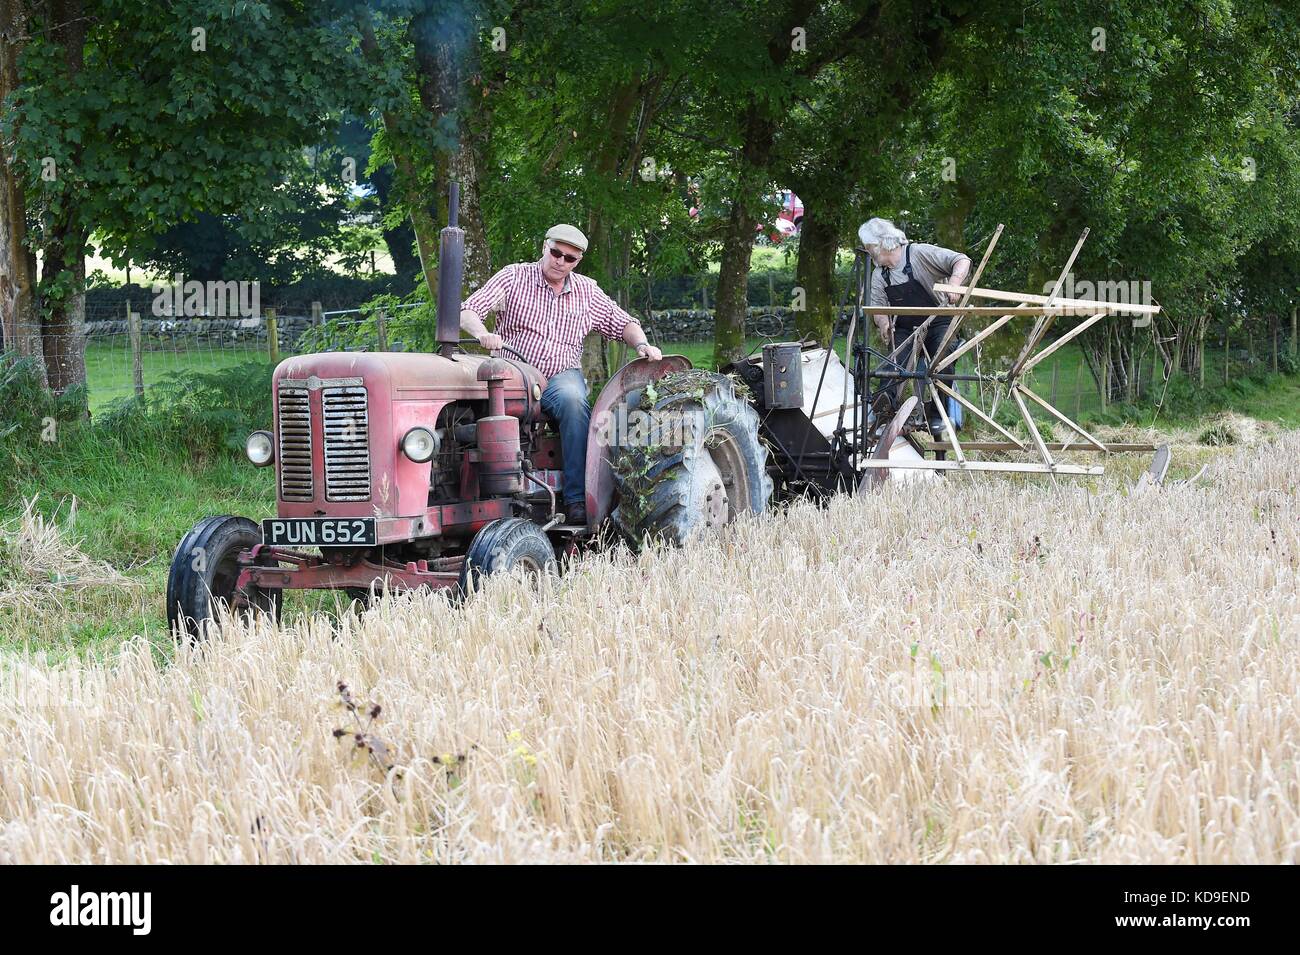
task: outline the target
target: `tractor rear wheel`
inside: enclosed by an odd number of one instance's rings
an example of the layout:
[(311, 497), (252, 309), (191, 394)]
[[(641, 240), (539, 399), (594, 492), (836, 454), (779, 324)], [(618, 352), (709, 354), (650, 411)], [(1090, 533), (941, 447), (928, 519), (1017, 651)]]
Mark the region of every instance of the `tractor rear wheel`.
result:
[(203, 637), (215, 617), (218, 603), (224, 603), (232, 613), (250, 615), (258, 613), (278, 615), (282, 601), (282, 591), (254, 587), (245, 593), (237, 593), (235, 587), (240, 571), (239, 554), (262, 542), (262, 536), (257, 524), (246, 518), (226, 515), (205, 518), (195, 525), (179, 543), (171, 564), (166, 593), (168, 623), (174, 635), (184, 634), (191, 641)]
[(532, 579), (557, 574), (558, 568), (554, 547), (539, 526), (533, 522), (522, 518), (507, 518), (491, 521), (478, 531), (471, 543), (461, 570), (460, 585), (461, 592), (468, 593), (480, 586), (483, 577), (500, 573), (519, 572)]
[(760, 513), (767, 508), (774, 486), (766, 470), (767, 450), (759, 438), (759, 414), (727, 375), (697, 369), (669, 374), (631, 398), (628, 434), (617, 436), (611, 454), (619, 501), (613, 516), (617, 528), (636, 547), (652, 536), (680, 545), (694, 535), (721, 527), (745, 513)]

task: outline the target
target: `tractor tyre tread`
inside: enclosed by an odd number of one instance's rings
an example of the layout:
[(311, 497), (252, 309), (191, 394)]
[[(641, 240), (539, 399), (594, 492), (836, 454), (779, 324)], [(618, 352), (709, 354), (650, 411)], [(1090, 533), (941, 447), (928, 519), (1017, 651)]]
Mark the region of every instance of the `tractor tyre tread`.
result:
[[(233, 595), (233, 580), (230, 591), (212, 592), (213, 578), (220, 566), (237, 557), (238, 553), (261, 542), (262, 536), (259, 526), (247, 518), (228, 515), (217, 515), (205, 518), (196, 523), (178, 544), (169, 569), (166, 596), (168, 625), (173, 634), (185, 633), (192, 641), (201, 635), (207, 622), (214, 618), (213, 598), (230, 601)], [(256, 610), (278, 616), (282, 602), (282, 591), (254, 588), (248, 597)], [(200, 551), (204, 554), (201, 568), (195, 566), (194, 555)]]
[(462, 566), (459, 585), (462, 593), (468, 593), (479, 585), (483, 577), (509, 570), (521, 559), (530, 558), (541, 564), (544, 573), (555, 573), (558, 568), (554, 548), (550, 540), (536, 523), (524, 518), (512, 517), (490, 521), (473, 537)]
[(726, 431), (740, 453), (752, 512), (765, 511), (774, 488), (767, 467), (767, 449), (759, 437), (759, 416), (752, 404), (737, 394), (732, 378), (715, 372), (709, 376), (702, 397), (694, 391), (670, 394), (656, 399), (648, 413), (652, 416), (672, 412), (693, 415), (694, 426), (688, 446), (647, 463), (630, 449), (614, 449), (612, 461), (619, 504), (613, 515), (616, 529), (636, 548), (649, 538), (659, 538), (680, 546), (703, 525), (703, 502), (692, 500), (695, 472), (701, 461), (710, 457), (704, 441), (716, 428)]

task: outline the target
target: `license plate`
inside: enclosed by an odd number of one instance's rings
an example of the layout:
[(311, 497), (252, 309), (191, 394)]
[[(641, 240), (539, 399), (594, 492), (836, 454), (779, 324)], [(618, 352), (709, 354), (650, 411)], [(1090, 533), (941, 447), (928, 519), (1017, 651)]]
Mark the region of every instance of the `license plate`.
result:
[(264, 542), (268, 545), (331, 546), (375, 545), (377, 541), (376, 519), (371, 518), (269, 518), (262, 521)]

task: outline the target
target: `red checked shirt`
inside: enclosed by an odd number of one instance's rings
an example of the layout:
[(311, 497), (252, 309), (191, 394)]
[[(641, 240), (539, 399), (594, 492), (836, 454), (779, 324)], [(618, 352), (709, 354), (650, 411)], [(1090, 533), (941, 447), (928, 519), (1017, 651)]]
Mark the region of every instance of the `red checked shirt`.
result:
[(490, 312), (497, 312), (496, 332), (507, 346), (516, 351), (548, 378), (566, 370), (581, 367), (582, 341), (593, 328), (609, 339), (620, 339), (627, 324), (636, 320), (619, 307), (591, 278), (571, 273), (566, 278), (563, 292), (557, 294), (546, 282), (538, 262), (509, 265), (499, 271), (464, 302), (462, 308), (473, 312), (482, 319)]

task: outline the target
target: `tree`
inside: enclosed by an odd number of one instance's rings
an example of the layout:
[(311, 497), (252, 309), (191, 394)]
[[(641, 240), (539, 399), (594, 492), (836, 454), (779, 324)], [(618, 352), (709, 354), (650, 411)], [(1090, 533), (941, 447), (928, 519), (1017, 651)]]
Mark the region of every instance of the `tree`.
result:
[[(23, 171), (14, 160), (13, 137), (21, 125), (21, 117), (15, 115), (6, 128), (0, 125), (0, 346), (22, 357), (36, 357), (42, 354), (36, 298), (38, 274), (36, 257), (28, 242), (26, 189)], [(7, 103), (20, 87), (18, 64), (27, 35), (28, 21), (26, 6), (21, 0), (0, 0), (0, 104)], [(38, 364), (41, 385), (47, 384), (42, 360)]]
[(295, 198), (283, 188), (303, 146), (321, 141), (345, 96), (361, 85), (349, 72), (348, 39), (330, 18), (329, 8), (281, 0), (233, 5), (207, 0), (183, 0), (159, 8), (122, 0), (62, 0), (45, 4), (6, 0), (6, 23), (27, 27), (18, 44), (8, 35), (6, 65), (12, 57), (0, 135), (5, 144), (6, 176), (21, 188), (28, 235), (17, 238), (15, 214), (7, 215), (6, 244), (23, 243), (42, 256), (38, 307), (49, 386), (58, 392), (84, 380), (83, 336), (85, 253), (92, 231), (108, 255), (120, 263), (148, 258), (160, 234), (205, 212), (257, 221), (267, 211), (292, 209)]

